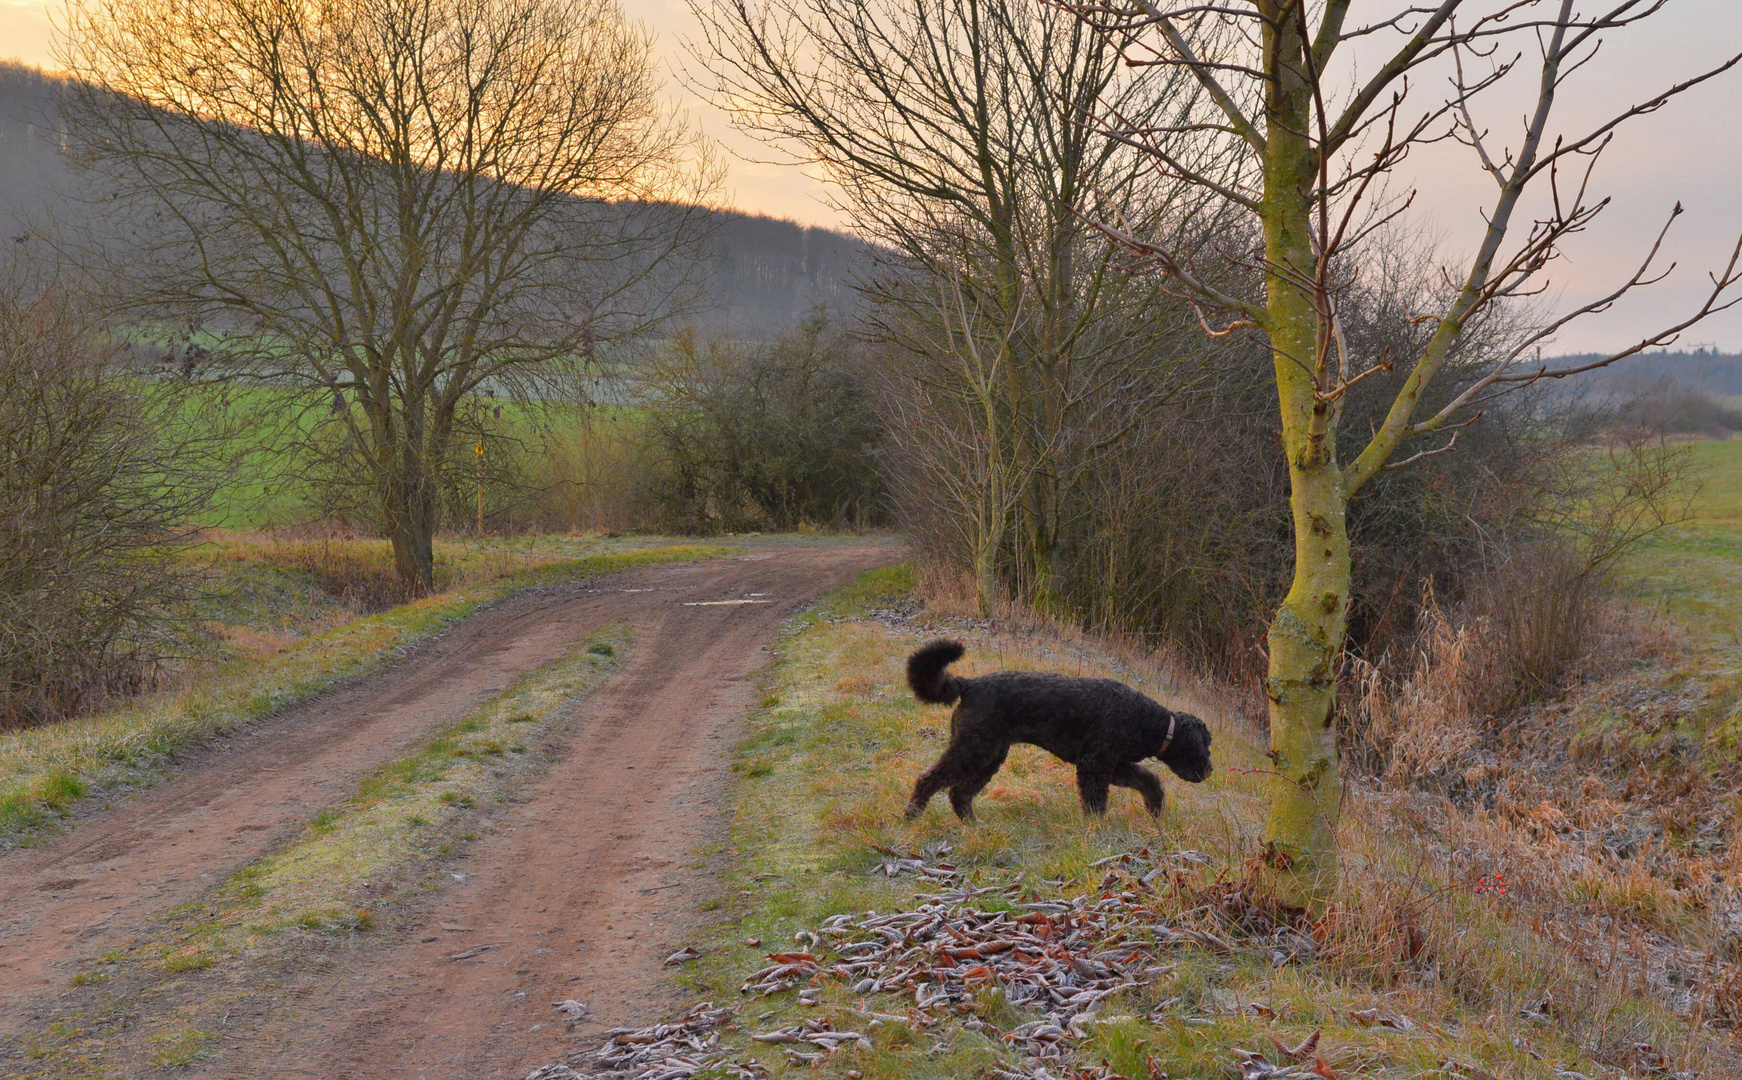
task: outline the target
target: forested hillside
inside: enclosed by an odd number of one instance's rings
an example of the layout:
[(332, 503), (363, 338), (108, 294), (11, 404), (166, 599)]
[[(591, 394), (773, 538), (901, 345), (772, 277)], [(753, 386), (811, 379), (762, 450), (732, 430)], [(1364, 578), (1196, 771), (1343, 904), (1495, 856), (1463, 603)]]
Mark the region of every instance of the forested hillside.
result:
[(11, 237), (19, 234), (26, 219), (45, 210), (52, 193), (64, 191), (70, 174), (57, 112), (64, 84), (33, 68), (11, 62), (0, 62), (0, 223)]
[[(865, 260), (865, 245), (844, 233), (762, 216), (719, 210), (714, 215), (712, 304), (694, 315), (696, 323), (736, 336), (760, 337), (800, 323), (818, 304), (838, 313), (851, 309), (856, 301), (850, 283), (855, 268)], [(79, 180), (58, 108), (67, 88), (61, 80), (25, 65), (0, 61), (0, 225), (8, 238), (25, 235), (31, 228), (77, 220), (93, 208), (81, 202)], [(123, 228), (124, 222), (110, 222), (107, 227)]]

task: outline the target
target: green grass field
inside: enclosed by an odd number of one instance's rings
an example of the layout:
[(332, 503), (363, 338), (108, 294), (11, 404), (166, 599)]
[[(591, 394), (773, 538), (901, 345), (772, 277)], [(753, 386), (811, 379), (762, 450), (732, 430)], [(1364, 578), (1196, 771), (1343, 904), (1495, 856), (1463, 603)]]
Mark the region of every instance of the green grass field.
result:
[(294, 485), (286, 481), (281, 446), (312, 429), (311, 415), (299, 404), (299, 394), (266, 386), (228, 385), (210, 388), (191, 404), (188, 413), (217, 401), (221, 412), (233, 419), (239, 429), (229, 450), (231, 475), (215, 498), (208, 514), (197, 524), (207, 527), (231, 529), (269, 528), (295, 521), (302, 501)]
[(1742, 441), (1701, 441), (1689, 445), (1694, 474), (1700, 485), (1690, 519), (1667, 529), (1643, 543), (1629, 558), (1624, 571), (1640, 598), (1724, 645), (1742, 643)]
[[(310, 515), (305, 486), (298, 477), (294, 451), (328, 416), (329, 403), (322, 394), (265, 385), (233, 383), (200, 388), (184, 411), (189, 422), (205, 422), (205, 410), (214, 406), (217, 415), (235, 426), (226, 455), (230, 473), (207, 513), (196, 523), (203, 527), (236, 530), (270, 529), (303, 521)], [(544, 404), (507, 399), (486, 403), (501, 414), (492, 418), (500, 434), (534, 450), (541, 449), (552, 436), (560, 438), (575, 427), (575, 406), (564, 404)], [(595, 421), (615, 426), (632, 420), (637, 410), (616, 406), (597, 406)]]

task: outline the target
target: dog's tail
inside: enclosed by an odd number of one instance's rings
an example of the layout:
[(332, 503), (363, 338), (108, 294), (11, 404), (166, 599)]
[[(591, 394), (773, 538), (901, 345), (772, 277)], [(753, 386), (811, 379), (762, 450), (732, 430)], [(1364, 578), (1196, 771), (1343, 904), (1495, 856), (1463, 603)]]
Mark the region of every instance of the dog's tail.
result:
[(907, 667), (908, 682), (915, 696), (922, 702), (934, 704), (951, 704), (961, 696), (961, 680), (949, 674), (945, 669), (965, 654), (964, 646), (957, 640), (937, 640), (923, 646), (909, 657)]

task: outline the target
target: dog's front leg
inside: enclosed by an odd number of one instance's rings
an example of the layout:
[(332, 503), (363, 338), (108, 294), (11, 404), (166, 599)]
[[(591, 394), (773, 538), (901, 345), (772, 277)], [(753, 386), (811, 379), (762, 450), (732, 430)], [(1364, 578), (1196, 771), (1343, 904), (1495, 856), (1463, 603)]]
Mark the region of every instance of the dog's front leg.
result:
[(973, 801), (979, 789), (962, 786), (958, 786), (950, 789), (949, 797), (952, 808), (958, 818), (964, 822), (975, 822), (976, 818), (973, 809)]
[(1147, 769), (1133, 763), (1121, 763), (1113, 773), (1112, 782), (1120, 786), (1131, 788), (1141, 793), (1147, 810), (1153, 816), (1159, 816), (1165, 808), (1165, 792), (1159, 779)]
[(1105, 815), (1107, 809), (1110, 778), (1107, 772), (1099, 766), (1080, 763), (1077, 767), (1077, 781), (1082, 804), (1087, 813), (1097, 816)]

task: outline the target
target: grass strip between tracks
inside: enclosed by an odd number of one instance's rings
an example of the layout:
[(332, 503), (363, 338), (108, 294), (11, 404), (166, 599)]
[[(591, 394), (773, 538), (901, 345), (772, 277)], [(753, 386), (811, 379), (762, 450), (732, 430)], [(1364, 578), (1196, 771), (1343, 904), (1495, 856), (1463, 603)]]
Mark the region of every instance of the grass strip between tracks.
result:
[(404, 884), (406, 867), (449, 853), (450, 832), (473, 810), (504, 798), (527, 772), (542, 763), (539, 744), (560, 723), (566, 722), (575, 703), (614, 670), (633, 639), (629, 625), (616, 622), (585, 638), (564, 658), (518, 677), (504, 693), (463, 719), (443, 726), (405, 755), (366, 776), (348, 801), (319, 813), (300, 836), (234, 874), (209, 905), (208, 927), (239, 927), (250, 935), (275, 932), (293, 926), (308, 930), (330, 931), (373, 928), (379, 908), (400, 903), (400, 893), (389, 882)]
[(683, 544), (591, 556), (541, 565), (485, 586), (436, 595), (375, 615), (363, 617), (297, 643), (263, 662), (255, 660), (230, 662), (193, 686), (92, 716), (0, 737), (0, 847), (17, 845), (57, 829), (80, 803), (127, 786), (147, 786), (158, 781), (175, 755), (256, 721), (309, 696), (382, 667), (489, 603), (530, 588), (609, 574), (651, 564), (719, 557), (738, 550), (726, 545)]

